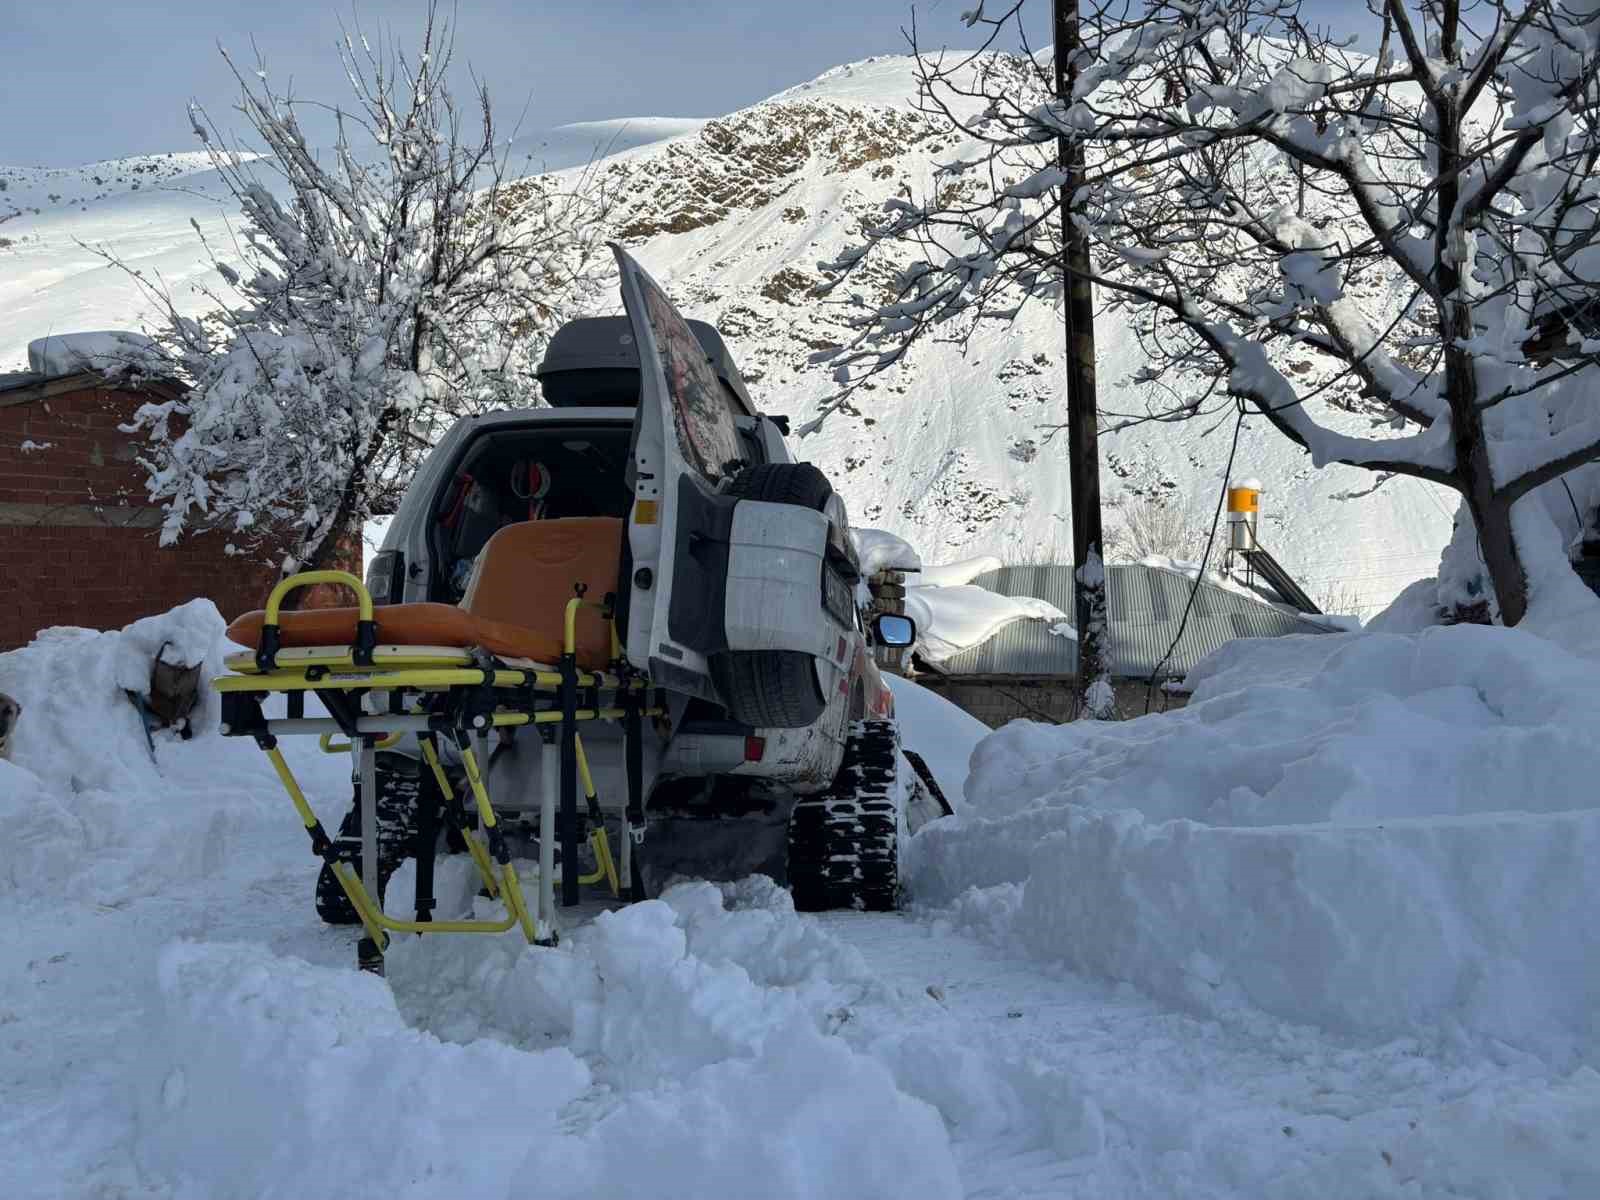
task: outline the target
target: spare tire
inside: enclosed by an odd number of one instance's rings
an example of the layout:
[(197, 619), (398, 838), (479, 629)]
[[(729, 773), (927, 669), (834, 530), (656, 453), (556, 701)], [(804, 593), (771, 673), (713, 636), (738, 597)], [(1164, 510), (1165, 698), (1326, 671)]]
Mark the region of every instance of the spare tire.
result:
[[(813, 723), (827, 707), (812, 656), (802, 651), (782, 650), (726, 651), (710, 656), (710, 664), (717, 689), (732, 720), (758, 728), (802, 728)], [(726, 492), (732, 496), (823, 511), (834, 490), (823, 472), (811, 463), (767, 463), (749, 467), (736, 474)]]
[(800, 506), (822, 512), (833, 489), (824, 473), (812, 463), (767, 463), (749, 467), (739, 472), (730, 483), (727, 494), (737, 497)]

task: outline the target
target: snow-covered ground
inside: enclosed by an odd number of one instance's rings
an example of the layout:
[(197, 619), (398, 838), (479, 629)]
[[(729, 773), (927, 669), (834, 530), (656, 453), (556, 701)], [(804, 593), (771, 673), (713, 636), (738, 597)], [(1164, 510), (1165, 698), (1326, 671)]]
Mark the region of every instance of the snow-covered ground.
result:
[[(125, 695), (161, 643), (215, 664), (222, 621), (203, 601), (114, 634), (59, 629), (0, 659), (0, 688), (23, 702), (13, 764), (0, 763), (0, 1172), (8, 1197), (524, 1196), (1003, 1197), (1407, 1197), (1564, 1200), (1600, 1194), (1596, 843), (1594, 723), (1600, 704), (1587, 664), (1525, 634), (1471, 628), (1241, 644), (1206, 665), (1189, 708), (1118, 725), (1013, 726), (994, 735), (912, 684), (895, 684), (906, 737), (964, 804), (913, 842), (915, 907), (906, 914), (803, 917), (767, 882), (682, 885), (659, 900), (589, 918), (549, 951), (506, 939), (436, 938), (397, 942), (384, 982), (352, 970), (352, 931), (321, 926), (309, 905), (315, 860), (264, 758), (250, 743), (219, 738), (209, 706), (192, 742), (158, 737), (153, 760)], [(299, 739), (284, 747), (325, 817), (337, 818), (348, 795), (348, 764)]]
[[(0, 660), (0, 688), (24, 705), (11, 761), (0, 766), (0, 1194), (9, 1197), (604, 1196), (1240, 1198), (1562, 1200), (1600, 1195), (1600, 873), (1600, 754), (1593, 663), (1527, 631), (1426, 629), (1427, 597), (1416, 587), (1372, 632), (1231, 646), (1197, 671), (1188, 708), (1115, 725), (984, 727), (912, 683), (894, 683), (906, 744), (925, 756), (958, 810), (911, 843), (909, 912), (801, 917), (770, 883), (690, 884), (627, 910), (583, 909), (554, 951), (506, 939), (433, 938), (396, 943), (383, 982), (352, 970), (352, 931), (321, 926), (310, 905), (316, 862), (267, 762), (252, 744), (219, 737), (211, 699), (191, 741), (146, 737), (129, 701), (161, 645), (218, 668), (222, 619), (203, 601), (116, 632), (54, 630)], [(948, 145), (907, 111), (908, 62), (893, 58), (846, 66), (720, 122), (608, 122), (528, 137), (516, 150), (559, 170), (605, 146), (624, 237), (692, 313), (714, 318), (734, 343), (763, 407), (805, 422), (831, 385), (803, 361), (841, 329), (804, 291), (876, 201), (901, 183), (918, 188)], [(918, 577), (924, 629), (960, 645), (1019, 613), (962, 590), (977, 564), (1063, 557), (1070, 525), (1060, 447), (1047, 436), (1063, 409), (1051, 314), (1038, 311), (957, 349), (935, 345), (798, 446), (835, 478), (858, 520), (965, 562)], [(138, 289), (84, 247), (105, 244), (197, 308), (208, 273), (191, 222), (225, 254), (233, 220), (202, 157), (177, 154), (64, 171), (0, 170), (0, 370), (21, 367), (26, 343), (45, 334), (138, 326)], [(1332, 468), (1320, 473), (1277, 436), (1247, 428), (1234, 471), (1267, 483), (1262, 538), (1316, 596), (1333, 586), (1370, 608), (1433, 568), (1451, 513), (1434, 488)], [(1162, 498), (1203, 524), (1212, 510), (1227, 446), (1195, 424), (1141, 426), (1104, 443), (1110, 510)], [(342, 815), (349, 764), (301, 740), (284, 748), (326, 821)], [(1100, 373), (1126, 412), (1152, 398), (1119, 384), (1140, 366), (1135, 340), (1116, 326), (1103, 337)], [(1600, 649), (1588, 604), (1528, 622), (1571, 647)]]

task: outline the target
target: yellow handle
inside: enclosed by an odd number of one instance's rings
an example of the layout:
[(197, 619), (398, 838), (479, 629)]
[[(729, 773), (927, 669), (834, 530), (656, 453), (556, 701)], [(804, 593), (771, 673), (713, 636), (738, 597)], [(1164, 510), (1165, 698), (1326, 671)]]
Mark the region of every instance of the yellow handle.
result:
[[(348, 752), (351, 748), (351, 744), (347, 742), (335, 743), (332, 739), (334, 735), (330, 732), (325, 732), (319, 736), (319, 746), (323, 752), (331, 754)], [(403, 731), (390, 734), (375, 743), (375, 749), (387, 749), (398, 743), (404, 735)]]
[[(604, 613), (607, 607), (603, 602), (588, 600), (577, 595), (567, 602), (564, 612), (564, 651), (572, 655), (576, 650), (576, 620), (578, 612), (585, 607)], [(614, 620), (608, 620), (609, 631), (614, 657), (620, 658), (621, 652)]]
[(575, 626), (577, 613), (585, 605), (585, 601), (577, 596), (567, 602), (564, 614), (564, 649), (566, 654), (574, 654), (576, 649), (575, 640)]
[(291, 592), (300, 588), (322, 583), (339, 584), (350, 588), (357, 594), (360, 620), (367, 621), (373, 620), (373, 604), (370, 594), (360, 579), (353, 574), (341, 570), (326, 569), (298, 573), (279, 582), (270, 593), (266, 606), (264, 624), (276, 625), (282, 600)]
[(321, 583), (339, 584), (356, 591), (359, 607), (356, 641), (351, 654), (357, 666), (372, 666), (377, 632), (371, 597), (361, 580), (347, 572), (336, 570), (317, 570), (295, 574), (279, 582), (270, 593), (265, 611), (260, 641), (255, 655), (257, 668), (263, 672), (276, 668), (276, 655), (281, 645), (278, 620), (281, 603), (288, 593), (299, 588)]

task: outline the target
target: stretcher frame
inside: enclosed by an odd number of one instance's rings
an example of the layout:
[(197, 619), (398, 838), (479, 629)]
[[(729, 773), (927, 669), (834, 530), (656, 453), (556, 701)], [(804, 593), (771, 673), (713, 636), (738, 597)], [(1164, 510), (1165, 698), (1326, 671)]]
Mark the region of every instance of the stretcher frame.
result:
[[(501, 658), (471, 647), (379, 645), (372, 598), (361, 580), (346, 571), (315, 570), (286, 577), (269, 594), (257, 650), (228, 657), (229, 673), (212, 681), (222, 702), (222, 735), (253, 737), (272, 765), (310, 838), (312, 852), (324, 862), (348, 898), (365, 932), (358, 948), (358, 966), (380, 974), (391, 934), (460, 933), (502, 934), (517, 926), (530, 944), (556, 944), (555, 846), (561, 846), (561, 906), (578, 904), (581, 885), (605, 882), (616, 899), (634, 891), (632, 849), (643, 837), (642, 721), (665, 716), (664, 705), (649, 698), (650, 681), (623, 660), (615, 629), (612, 597), (590, 601), (579, 583), (563, 614), (563, 654), (555, 665)], [(419, 789), (414, 851), (417, 858), (415, 920), (391, 918), (379, 902), (376, 752), (408, 735), (416, 735), (424, 764), (440, 790)], [(536, 907), (530, 911), (483, 773), (491, 731), (536, 726), (542, 738), (539, 825), (539, 875)], [(328, 753), (350, 752), (360, 817), (361, 874), (344, 860), (340, 841), (329, 837), (279, 748), (279, 736), (312, 734)], [(279, 620), (283, 601), (292, 591), (317, 584), (335, 584), (352, 589), (359, 601), (355, 640), (351, 646), (282, 647)], [(441, 817), (449, 820), (466, 845), (485, 891), (505, 907), (503, 918), (434, 921), (433, 868)], [(622, 724), (627, 792), (619, 863), (613, 856), (579, 726), (589, 720)], [(603, 672), (577, 669), (576, 618), (583, 607), (599, 610), (610, 626), (613, 659)], [(597, 869), (585, 876), (577, 872), (580, 785)], [(461, 795), (451, 786), (439, 754), (438, 740), (448, 737), (459, 753), (466, 783)], [(261, 702), (279, 692), (287, 697), (287, 717), (266, 718)], [(328, 716), (305, 716), (306, 693), (315, 694)], [(362, 702), (375, 693), (383, 697), (384, 712), (366, 712)], [(475, 837), (466, 811), (469, 805), (484, 836)]]

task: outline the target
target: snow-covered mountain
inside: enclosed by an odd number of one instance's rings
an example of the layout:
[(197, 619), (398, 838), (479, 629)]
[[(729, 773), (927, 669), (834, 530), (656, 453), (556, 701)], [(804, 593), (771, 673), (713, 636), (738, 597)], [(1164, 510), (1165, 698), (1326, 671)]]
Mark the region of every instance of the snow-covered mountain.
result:
[[(953, 155), (954, 137), (909, 104), (914, 85), (911, 59), (886, 57), (843, 66), (740, 112), (710, 121), (652, 118), (568, 127), (520, 139), (515, 156), (554, 171), (606, 154), (601, 171), (619, 199), (617, 233), (667, 285), (688, 313), (715, 321), (731, 341), (762, 407), (806, 422), (835, 385), (807, 356), (844, 337), (841, 308), (807, 296), (821, 277), (816, 265), (856, 239), (861, 221), (897, 190), (926, 191), (935, 163)], [(1008, 561), (1058, 560), (1071, 555), (1065, 435), (1051, 436), (1066, 415), (1057, 314), (1039, 307), (977, 336), (968, 346), (920, 346), (896, 375), (881, 379), (799, 444), (836, 481), (856, 522), (900, 533), (933, 562), (991, 552)], [(90, 247), (103, 244), (201, 310), (210, 305), (190, 287), (208, 281), (200, 235), (225, 252), (235, 216), (201, 154), (126, 159), (69, 170), (0, 170), (0, 371), (22, 366), (27, 340), (53, 332), (137, 326), (147, 303), (132, 280), (105, 265)], [(1371, 612), (1434, 567), (1449, 533), (1453, 503), (1447, 493), (1413, 479), (1394, 479), (1372, 493), (1373, 475), (1340, 466), (1315, 471), (1304, 453), (1256, 421), (1246, 425), (1233, 473), (1265, 484), (1261, 539), (1327, 608)], [(1110, 550), (1197, 554), (1216, 504), (1232, 423), (1139, 426), (1101, 440)], [(1098, 332), (1103, 410), (1136, 413), (1159, 398), (1127, 383), (1143, 360), (1136, 339), (1122, 321), (1106, 321)], [(1159, 502), (1190, 526), (1189, 545), (1118, 545), (1119, 513)], [(1362, 429), (1364, 417), (1334, 414)]]

